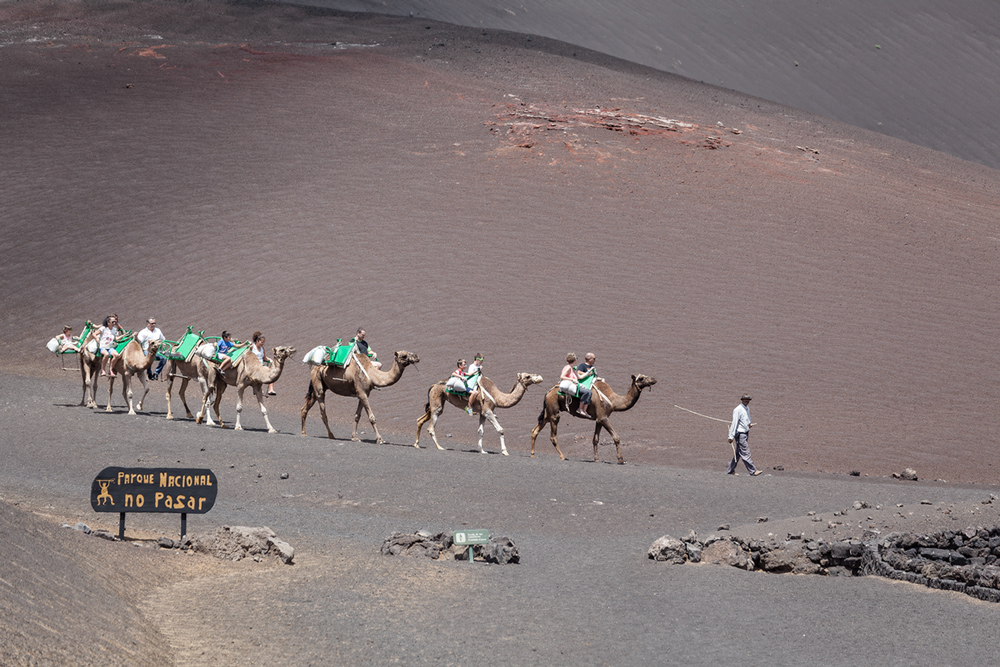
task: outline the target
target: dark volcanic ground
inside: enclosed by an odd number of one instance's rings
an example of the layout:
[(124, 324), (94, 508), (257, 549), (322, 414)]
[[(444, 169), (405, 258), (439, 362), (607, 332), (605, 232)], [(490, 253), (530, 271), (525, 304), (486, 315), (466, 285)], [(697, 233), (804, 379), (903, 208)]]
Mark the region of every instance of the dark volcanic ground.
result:
[[(3, 368), (37, 375), (58, 364), (40, 345), (61, 327), (117, 312), (129, 328), (153, 314), (170, 339), (189, 326), (244, 338), (259, 328), (273, 345), (294, 345), (301, 353), (364, 327), (384, 360), (399, 348), (418, 353), (422, 364), (374, 400), (386, 429), (410, 438), (430, 384), (448, 374), (457, 358), (485, 352), (488, 375), (507, 388), (518, 371), (538, 372), (554, 383), (567, 351), (598, 353), (600, 371), (620, 393), (635, 372), (655, 376), (660, 382), (629, 414), (616, 416), (630, 460), (719, 470), (726, 455), (725, 426), (676, 409), (675, 405), (726, 420), (743, 390), (754, 393), (755, 451), (762, 463), (797, 470), (886, 475), (909, 466), (928, 478), (987, 483), (997, 478), (986, 455), (997, 444), (991, 416), (1000, 394), (993, 364), (998, 292), (997, 172), (799, 112), (538, 39), (397, 19), (319, 15), (296, 8), (198, 4), (103, 4), (85, 19), (81, 5), (56, 5), (37, 12), (9, 4), (0, 91), (4, 121), (2, 280), (6, 292), (0, 335)], [(523, 450), (543, 393), (537, 389), (501, 418), (516, 448)], [(279, 411), (299, 409), (308, 368), (293, 362), (280, 382)], [(450, 410), (442, 426), (472, 439), (474, 422)], [(589, 425), (564, 423), (563, 434), (589, 439)], [(354, 408), (342, 402), (332, 413), (344, 424)], [(679, 120), (670, 131), (647, 117)], [(277, 426), (295, 430), (294, 415)]]
[[(3, 440), (5, 498), (61, 516), (86, 518), (85, 491), (102, 466), (144, 460), (244, 467), (212, 521), (269, 525), (314, 555), (352, 553), (367, 564), (348, 570), (356, 598), (308, 597), (324, 569), (286, 584), (311, 610), (262, 645), (281, 648), (288, 635), (343, 642), (344, 662), (383, 662), (428, 634), (401, 635), (395, 619), (379, 629), (371, 657), (350, 608), (385, 622), (372, 598), (428, 574), (402, 575), (369, 554), (389, 532), (473, 522), (510, 534), (549, 569), (490, 583), (470, 615), (459, 593), (404, 619), (407, 627), (453, 619), (434, 639), (448, 647), (455, 663), (515, 644), (521, 662), (642, 662), (680, 647), (688, 660), (728, 659), (748, 651), (756, 662), (790, 662), (804, 654), (796, 638), (830, 619), (809, 611), (817, 600), (854, 624), (849, 634), (825, 630), (805, 644), (811, 650), (897, 650), (884, 637), (928, 618), (976, 616), (975, 623), (914, 634), (949, 639), (937, 646), (906, 644), (905, 656), (946, 663), (953, 638), (976, 663), (995, 612), (987, 605), (890, 584), (769, 578), (751, 598), (729, 597), (748, 585), (736, 572), (708, 574), (704, 587), (671, 570), (677, 586), (661, 590), (674, 616), (648, 616), (666, 606), (650, 597), (633, 604), (664, 572), (642, 567), (644, 549), (661, 534), (798, 517), (851, 506), (859, 484), (875, 487), (887, 508), (899, 503), (977, 501), (995, 480), (990, 457), (995, 447), (998, 207), (996, 171), (788, 108), (537, 38), (402, 19), (340, 15), (289, 7), (203, 3), (0, 4), (0, 180), (2, 187), (0, 370), (13, 388)], [(130, 328), (152, 315), (171, 339), (190, 325), (212, 333), (265, 331), (270, 345), (295, 345), (299, 355), (364, 326), (384, 361), (398, 348), (418, 353), (421, 363), (372, 399), (383, 432), (396, 447), (326, 441), (314, 410), (305, 440), (296, 436), (308, 369), (296, 360), (286, 368), (268, 409), (279, 436), (214, 430), (164, 420), (163, 383), (156, 384), (142, 416), (107, 415), (75, 408), (80, 380), (42, 347), (62, 326), (115, 311)], [(582, 465), (591, 455), (589, 424), (564, 418), (559, 437), (571, 463), (559, 463), (543, 433), (536, 461), (526, 457), (541, 398), (569, 350), (597, 352), (600, 372), (621, 393), (635, 372), (659, 379), (630, 412), (614, 416), (630, 466)], [(518, 407), (500, 413), (512, 457), (473, 455), (476, 422), (450, 407), (439, 425), (453, 452), (417, 451), (409, 447), (430, 385), (478, 350), (487, 354), (486, 373), (506, 389), (520, 370), (547, 377)], [(725, 478), (725, 426), (675, 407), (725, 419), (746, 390), (754, 393), (752, 453), (771, 478)], [(302, 489), (257, 491), (249, 467), (292, 464), (323, 479)], [(576, 509), (615, 493), (617, 511), (600, 525), (540, 511), (553, 498), (570, 497)], [(247, 601), (211, 598), (233, 616), (193, 624), (203, 632), (249, 633), (243, 620), (259, 610)], [(901, 486), (883, 478), (906, 467), (953, 485)], [(330, 398), (335, 433), (347, 436), (354, 403)], [(751, 617), (720, 653), (707, 638)], [(614, 618), (596, 653), (582, 647), (607, 618)], [(479, 627), (480, 653), (463, 652), (467, 627)], [(869, 616), (855, 618), (854, 595), (871, 595)], [(263, 427), (252, 398), (243, 417), (249, 429)], [(806, 585), (801, 605), (788, 606), (788, 586)], [(794, 628), (775, 654), (774, 627)], [(502, 622), (534, 609), (509, 635)], [(222, 415), (231, 421), (235, 399), (229, 392)], [(558, 569), (566, 553), (591, 552)], [(448, 662), (428, 652), (412, 662)], [(897, 617), (902, 598), (918, 606)], [(605, 436), (600, 458), (614, 460)], [(644, 499), (665, 493), (650, 510)]]

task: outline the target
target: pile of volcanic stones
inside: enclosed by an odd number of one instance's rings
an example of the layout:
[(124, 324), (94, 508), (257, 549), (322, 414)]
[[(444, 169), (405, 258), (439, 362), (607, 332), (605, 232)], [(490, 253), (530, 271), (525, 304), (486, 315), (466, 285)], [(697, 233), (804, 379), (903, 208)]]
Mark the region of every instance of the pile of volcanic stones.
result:
[[(436, 560), (469, 560), (469, 546), (454, 544), (452, 534), (445, 532), (437, 533), (421, 530), (414, 533), (394, 533), (384, 540), (380, 550), (383, 555), (402, 555), (427, 557)], [(472, 545), (473, 560), (496, 564), (517, 564), (520, 560), (519, 549), (509, 537), (490, 537), (489, 543)]]
[(866, 531), (862, 539), (850, 539), (828, 542), (821, 539), (803, 540), (801, 535), (789, 534), (785, 541), (751, 539), (739, 537), (721, 537), (714, 534), (701, 541), (693, 531), (682, 540), (667, 535), (660, 538), (649, 548), (648, 558), (675, 563), (720, 563), (744, 569), (777, 573), (814, 574), (833, 576), (852, 576), (875, 575), (940, 589), (961, 592), (986, 601), (1000, 602), (1000, 525), (990, 528), (972, 527), (959, 531), (943, 531), (927, 534), (895, 533), (882, 537), (874, 530)]

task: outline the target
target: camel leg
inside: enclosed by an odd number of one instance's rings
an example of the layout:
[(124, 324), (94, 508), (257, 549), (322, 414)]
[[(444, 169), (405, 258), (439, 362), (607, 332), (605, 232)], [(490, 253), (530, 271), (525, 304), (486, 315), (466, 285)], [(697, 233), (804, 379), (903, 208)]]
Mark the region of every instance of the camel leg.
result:
[(317, 401), (315, 397), (315, 391), (311, 381), (310, 380), (310, 385), (305, 398), (305, 403), (300, 411), (301, 423), (301, 436), (307, 436), (305, 425), (308, 412)]
[[(495, 428), (500, 438), (501, 449), (503, 456), (508, 456), (509, 454), (505, 445), (504, 436), (504, 431), (502, 427), (499, 423), (494, 411), (490, 409), (485, 411), (485, 416)], [(480, 439), (482, 436), (483, 424), (481, 420), (480, 427)], [(481, 440), (480, 440), (480, 448), (482, 451)]]
[(178, 394), (186, 413), (186, 417), (190, 419), (195, 417), (190, 410), (186, 401), (186, 390), (189, 383), (189, 379), (185, 377), (180, 384)]
[(364, 406), (360, 398), (359, 399), (354, 419), (354, 429), (352, 433), (352, 441), (359, 441), (357, 434), (358, 427), (361, 414)]
[(604, 418), (597, 421), (593, 442), (594, 450), (594, 458), (595, 462), (599, 460), (598, 455), (598, 448), (600, 432), (602, 427), (610, 434), (614, 441), (616, 447), (617, 453), (618, 464), (624, 464), (624, 460), (621, 452), (620, 439), (618, 435), (611, 426), (607, 418)]
[(140, 381), (143, 388), (143, 392), (142, 396), (136, 405), (136, 411), (141, 412), (143, 404), (147, 395), (148, 395), (149, 389), (147, 382), (146, 372), (141, 370), (138, 375)]
[(79, 361), (82, 380), (83, 393), (82, 396), (80, 406), (85, 406), (88, 393), (89, 381), (86, 365), (83, 358), (84, 350), (79, 351), (80, 357)]
[[(236, 413), (237, 415), (234, 430), (238, 431), (243, 429), (241, 425), (241, 414), (243, 407), (243, 396), (245, 389), (245, 385), (237, 385), (237, 396)], [(253, 391), (257, 391), (256, 386)]]
[(105, 411), (109, 413), (113, 412), (111, 402), (112, 404), (112, 398), (113, 388), (115, 376), (109, 374), (108, 377), (109, 386), (108, 393), (108, 403)]
[(171, 408), (171, 396), (172, 388), (174, 380), (172, 367), (168, 373), (168, 383), (166, 389), (166, 400), (167, 408), (166, 419), (171, 420), (173, 419)]
[(319, 395), (319, 404), (320, 414), (324, 425), (327, 431), (328, 437), (330, 439), (336, 439), (330, 427), (325, 402), (325, 388), (323, 388)]
[(384, 442), (377, 428), (376, 418), (370, 405), (368, 394), (362, 394), (361, 401), (367, 413), (371, 425), (376, 435), (376, 444), (383, 444)]
[[(208, 388), (206, 382), (202, 397), (202, 405), (195, 419), (196, 423), (200, 424), (204, 422), (211, 424), (211, 419), (209, 415), (209, 401), (213, 398), (213, 394)], [(199, 384), (202, 382), (199, 378)]]
[(123, 395), (129, 408), (128, 415), (137, 415), (133, 404), (133, 397), (134, 395), (131, 386), (132, 376), (126, 371), (124, 371), (122, 379), (123, 389)]
[[(220, 428), (225, 428), (224, 422), (221, 418), (221, 402), (225, 388), (225, 384), (216, 383), (212, 389), (207, 389), (207, 396), (214, 394), (214, 399), (212, 402), (212, 407)], [(209, 425), (214, 425), (209, 414), (208, 415), (207, 409), (204, 418)], [(239, 396), (240, 402), (243, 396)]]
[(538, 435), (542, 429), (544, 424), (541, 415), (539, 420), (535, 427), (531, 430), (531, 444), (530, 457), (535, 458), (535, 441)]
[(555, 415), (550, 416), (549, 420), (550, 430), (550, 439), (554, 447), (562, 460), (566, 461), (566, 458), (558, 447), (557, 436), (557, 427), (559, 420), (559, 416), (557, 412)]
[(444, 402), (442, 404), (431, 409), (431, 422), (428, 427), (428, 431), (432, 437), (435, 444), (438, 449), (443, 451), (446, 449), (441, 446), (436, 437), (436, 424), (438, 419), (442, 413), (444, 408)]
[(479, 415), (478, 436), (478, 449), (481, 454), (485, 454), (487, 453), (484, 449), (482, 444), (484, 432), (485, 419), (485, 415), (482, 410)]
[(425, 423), (431, 419), (431, 411), (429, 405), (428, 408), (424, 414), (418, 419), (417, 424), (417, 429), (416, 438), (413, 446), (416, 448), (419, 448), (419, 443), (420, 435), (422, 428)]
[(255, 386), (254, 389), (254, 394), (257, 399), (264, 421), (269, 433), (273, 434), (278, 432), (271, 424), (269, 421), (266, 407), (264, 403), (263, 389)]

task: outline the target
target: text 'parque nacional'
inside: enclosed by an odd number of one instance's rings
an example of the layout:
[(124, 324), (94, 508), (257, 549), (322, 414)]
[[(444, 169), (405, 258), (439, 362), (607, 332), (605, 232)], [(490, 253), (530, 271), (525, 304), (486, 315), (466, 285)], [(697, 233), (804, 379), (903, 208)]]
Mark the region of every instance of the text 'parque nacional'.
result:
[(109, 467), (101, 471), (92, 483), (91, 496), (92, 508), (98, 512), (143, 512), (206, 513), (213, 507), (218, 491), (218, 481), (213, 472), (207, 469), (178, 469), (158, 468), (148, 469)]

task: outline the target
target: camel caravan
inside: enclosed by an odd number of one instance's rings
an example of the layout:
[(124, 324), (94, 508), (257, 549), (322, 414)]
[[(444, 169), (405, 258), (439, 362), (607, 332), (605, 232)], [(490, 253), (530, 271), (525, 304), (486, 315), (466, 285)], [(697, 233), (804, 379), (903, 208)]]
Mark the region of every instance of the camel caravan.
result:
[[(219, 336), (208, 336), (190, 326), (177, 341), (166, 340), (151, 317), (140, 331), (118, 329), (116, 316), (108, 316), (101, 327), (88, 320), (79, 336), (73, 336), (71, 327), (65, 327), (62, 334), (50, 340), (46, 348), (59, 355), (78, 354), (83, 394), (79, 405), (97, 409), (96, 388), (99, 377), (108, 378), (108, 400), (104, 411), (111, 412), (115, 381), (121, 378), (122, 392), (130, 416), (142, 411), (152, 380), (166, 379), (166, 419), (174, 419), (172, 396), (175, 381), (179, 381), (177, 394), (188, 419), (225, 429), (219, 406), (227, 387), (236, 387), (237, 400), (234, 430), (243, 430), (241, 420), (245, 391), (251, 388), (269, 434), (278, 432), (269, 421), (265, 397), (276, 393), (267, 390), (280, 378), (286, 362), (297, 350), (292, 346), (275, 346), (268, 357), (263, 334), (257, 330), (248, 341), (236, 341), (225, 331)], [(301, 434), (305, 437), (307, 414), (317, 402), (328, 439), (335, 439), (328, 420), (325, 398), (328, 393), (357, 399), (351, 441), (359, 441), (358, 426), (364, 412), (375, 434), (376, 444), (384, 443), (370, 399), (372, 391), (387, 388), (399, 382), (407, 367), (419, 363), (417, 354), (403, 350), (394, 352), (391, 365), (384, 370), (361, 328), (350, 341), (312, 348), (301, 361), (310, 366), (310, 378), (301, 412)], [(585, 363), (574, 368), (575, 355), (569, 354), (560, 382), (545, 393), (536, 427), (532, 430), (530, 457), (535, 457), (535, 439), (547, 424), (550, 430), (550, 439), (561, 460), (567, 460), (557, 443), (557, 426), (562, 412), (594, 422), (594, 461), (599, 461), (598, 446), (602, 430), (607, 431), (615, 443), (618, 464), (624, 463), (619, 436), (608, 421), (613, 413), (632, 409), (643, 390), (657, 383), (653, 377), (633, 374), (630, 388), (623, 394), (616, 393), (603, 378), (597, 378), (593, 354), (587, 354)], [(540, 374), (518, 372), (508, 393), (482, 372), (483, 355), (479, 354), (470, 368), (461, 359), (453, 375), (429, 387), (423, 413), (417, 420), (414, 447), (420, 449), (420, 436), (425, 423), (436, 448), (444, 451), (436, 435), (436, 426), (447, 404), (478, 418), (478, 452), (487, 454), (482, 442), (487, 421), (498, 433), (502, 455), (508, 456), (504, 432), (495, 411), (519, 405), (529, 388), (544, 381)], [(201, 400), (197, 413), (193, 414), (185, 397), (190, 380), (196, 381)], [(138, 388), (133, 386), (137, 379), (142, 389), (137, 401)]]

